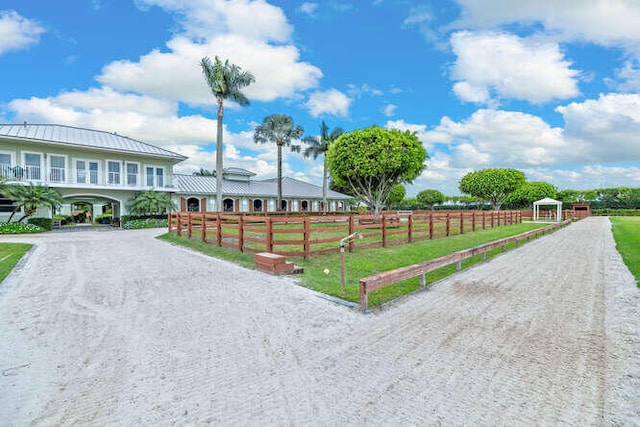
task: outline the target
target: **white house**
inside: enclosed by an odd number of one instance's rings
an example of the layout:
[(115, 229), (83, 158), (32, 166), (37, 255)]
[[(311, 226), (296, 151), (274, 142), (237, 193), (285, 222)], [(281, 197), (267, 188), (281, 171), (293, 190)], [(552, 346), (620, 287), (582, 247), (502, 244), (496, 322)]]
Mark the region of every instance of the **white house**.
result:
[[(114, 133), (59, 125), (37, 125), (24, 123), (0, 125), (0, 175), (10, 182), (27, 185), (31, 183), (48, 186), (59, 192), (66, 202), (59, 213), (70, 214), (80, 205), (93, 217), (110, 210), (115, 218), (127, 214), (126, 202), (140, 192), (151, 189), (169, 194), (180, 209), (187, 211), (215, 211), (216, 177), (174, 174), (174, 165), (186, 160), (185, 156)], [(238, 168), (226, 168), (223, 172), (223, 210), (235, 212), (263, 212), (276, 211), (277, 179), (254, 180), (255, 173)], [(283, 209), (289, 211), (316, 211), (322, 209), (322, 190), (320, 186), (289, 178), (283, 178)], [(349, 196), (331, 191), (328, 198), (329, 210), (344, 210)], [(5, 221), (15, 206), (12, 200), (0, 197), (0, 221)], [(50, 217), (52, 213), (47, 209), (41, 208), (36, 216)]]

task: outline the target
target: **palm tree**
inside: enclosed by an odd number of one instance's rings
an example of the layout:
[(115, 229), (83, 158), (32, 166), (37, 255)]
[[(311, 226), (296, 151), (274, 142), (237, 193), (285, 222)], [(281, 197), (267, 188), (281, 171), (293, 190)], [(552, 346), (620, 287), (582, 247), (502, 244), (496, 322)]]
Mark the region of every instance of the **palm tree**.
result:
[(32, 183), (28, 186), (14, 185), (7, 186), (4, 191), (5, 195), (16, 201), (16, 207), (11, 214), (7, 222), (11, 222), (11, 220), (16, 213), (23, 209), (23, 216), (17, 221), (21, 223), (24, 219), (34, 215), (37, 211), (38, 207), (43, 206), (47, 206), (53, 210), (59, 208), (64, 202), (63, 197), (56, 191), (46, 186), (38, 185)]
[(127, 202), (127, 209), (134, 214), (160, 214), (167, 210), (175, 210), (176, 208), (173, 202), (168, 194), (159, 192), (154, 190), (148, 190), (137, 195)]
[(256, 127), (253, 140), (257, 143), (261, 143), (276, 142), (278, 149), (278, 188), (277, 210), (281, 210), (282, 192), (282, 146), (290, 146), (292, 151), (300, 152), (300, 146), (291, 144), (292, 140), (300, 138), (304, 131), (302, 127), (298, 125), (294, 126), (293, 120), (289, 115), (274, 114), (265, 118), (262, 124)]
[(303, 139), (303, 142), (308, 145), (303, 154), (305, 158), (313, 156), (314, 161), (319, 155), (323, 155), (323, 213), (327, 212), (328, 175), (328, 171), (325, 153), (328, 151), (329, 147), (338, 137), (344, 133), (343, 129), (338, 127), (329, 132), (329, 128), (323, 120), (320, 127), (321, 132), (319, 136), (315, 137), (307, 137)]
[(222, 151), (223, 137), (223, 132), (224, 100), (228, 99), (236, 102), (242, 106), (248, 105), (249, 101), (245, 95), (241, 92), (241, 89), (248, 86), (256, 80), (250, 72), (242, 70), (239, 66), (232, 64), (226, 59), (224, 63), (216, 56), (213, 65), (209, 57), (202, 58), (200, 63), (205, 80), (215, 97), (218, 105), (217, 114), (216, 163), (216, 207), (219, 212), (222, 208), (223, 149)]

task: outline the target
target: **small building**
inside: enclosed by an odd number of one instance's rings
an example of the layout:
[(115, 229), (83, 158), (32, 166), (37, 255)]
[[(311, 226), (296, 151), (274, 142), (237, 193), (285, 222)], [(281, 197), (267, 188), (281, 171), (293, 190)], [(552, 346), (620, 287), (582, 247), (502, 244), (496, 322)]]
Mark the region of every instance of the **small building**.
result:
[(572, 213), (574, 218), (579, 219), (589, 216), (591, 216), (590, 205), (590, 203), (576, 203), (572, 205)]
[[(281, 207), (277, 210), (277, 178), (262, 180), (254, 180), (255, 173), (239, 168), (224, 168), (223, 178), (223, 212), (244, 212), (257, 213), (281, 211), (290, 212), (315, 212), (323, 210), (323, 198), (321, 186), (316, 185), (289, 177), (283, 177), (282, 184), (282, 196)], [(199, 176), (175, 174), (176, 185), (175, 200), (181, 211), (216, 211), (216, 176)], [(342, 211), (347, 210), (347, 202), (351, 197), (344, 194), (329, 190), (327, 196), (327, 211)]]

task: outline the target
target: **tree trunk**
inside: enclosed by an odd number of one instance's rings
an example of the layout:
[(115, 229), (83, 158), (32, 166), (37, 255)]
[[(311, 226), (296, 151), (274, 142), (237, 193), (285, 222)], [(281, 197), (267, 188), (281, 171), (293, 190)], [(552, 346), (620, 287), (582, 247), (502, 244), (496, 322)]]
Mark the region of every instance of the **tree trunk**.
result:
[(326, 155), (322, 157), (324, 158), (323, 165), (323, 213), (327, 214), (327, 201), (328, 185), (327, 172)]
[(217, 100), (218, 104), (217, 118), (216, 159), (216, 209), (219, 213), (223, 211), (223, 195), (222, 190), (223, 168), (223, 122), (223, 99), (219, 96)]
[(277, 172), (278, 176), (277, 191), (278, 192), (277, 199), (277, 205), (276, 210), (281, 212), (282, 208), (282, 148), (283, 142), (277, 140), (278, 154), (278, 167)]

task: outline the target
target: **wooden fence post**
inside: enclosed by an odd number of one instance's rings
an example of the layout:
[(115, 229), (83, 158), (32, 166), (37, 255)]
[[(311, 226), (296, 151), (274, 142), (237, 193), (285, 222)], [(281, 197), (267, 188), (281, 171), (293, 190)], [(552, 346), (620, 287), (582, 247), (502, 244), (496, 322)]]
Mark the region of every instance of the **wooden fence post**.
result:
[(464, 234), (464, 212), (460, 211), (460, 221), (459, 228), (460, 234)]
[(217, 246), (221, 247), (222, 245), (222, 230), (221, 215), (219, 211), (216, 216), (216, 226), (217, 224), (216, 233), (216, 242)]
[(434, 228), (433, 221), (433, 213), (429, 213), (429, 239), (433, 239), (433, 226)]
[(193, 213), (189, 212), (187, 214), (188, 221), (187, 232), (187, 237), (190, 238), (192, 237), (192, 214)]
[(413, 216), (412, 214), (408, 216), (408, 243), (412, 243), (413, 239), (413, 222), (412, 220)]
[(382, 220), (382, 246), (385, 247), (387, 246), (387, 238), (386, 219), (386, 215), (382, 214), (381, 216)]
[[(355, 231), (355, 224), (354, 215), (350, 215), (349, 218), (349, 226), (348, 224), (349, 229), (348, 231), (349, 235), (351, 235), (356, 232)], [(353, 240), (353, 239), (349, 241), (349, 252), (353, 252), (353, 251), (355, 244)]]
[(266, 234), (265, 238), (266, 244), (266, 251), (271, 253), (273, 249), (273, 240), (272, 225), (272, 219), (270, 216), (266, 216)]
[(303, 236), (304, 244), (303, 242), (304, 260), (309, 259), (310, 251), (310, 229), (309, 218), (310, 217), (306, 216), (303, 219)]
[(450, 234), (450, 214), (448, 211), (446, 214), (446, 236), (449, 236)]
[(182, 229), (181, 228), (181, 220), (180, 213), (177, 213), (176, 216), (176, 232), (177, 236), (181, 236)]
[(472, 211), (472, 231), (476, 231), (476, 212), (474, 211)]
[(206, 212), (202, 212), (202, 233), (201, 237), (203, 242), (207, 242), (206, 241), (207, 223)]
[(244, 252), (244, 216), (239, 216), (238, 219), (238, 230), (239, 248), (240, 252)]

